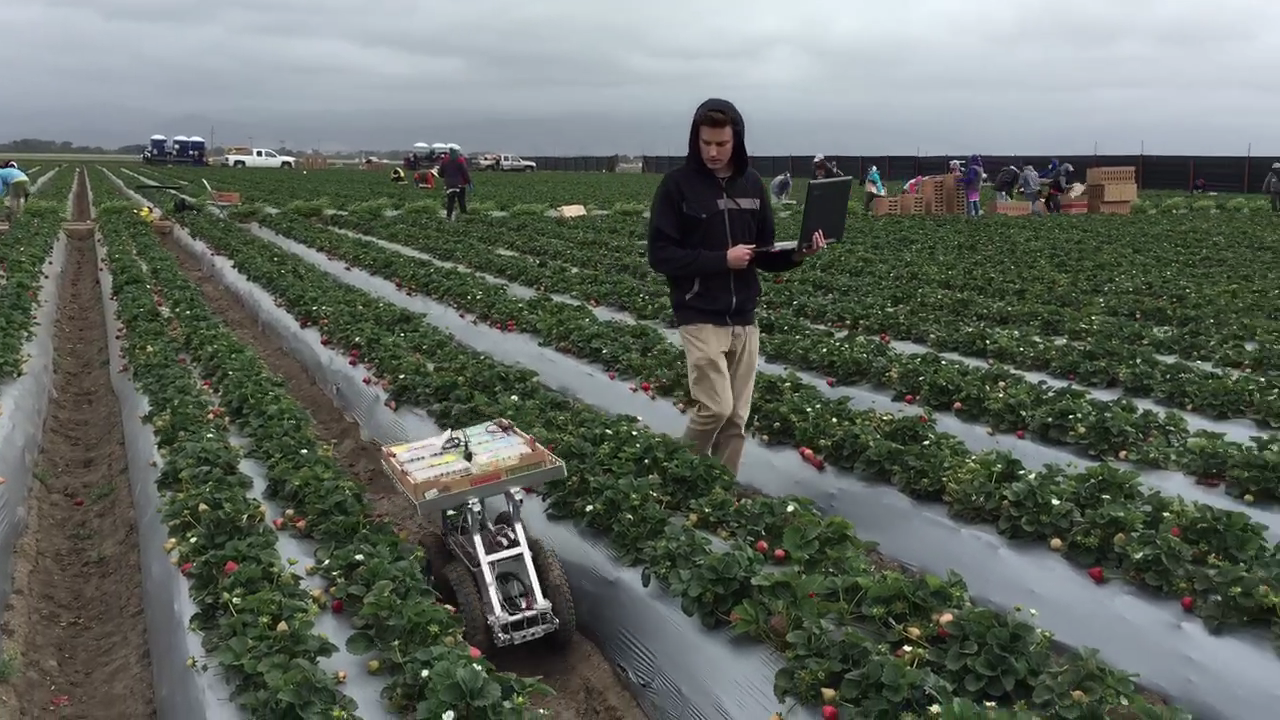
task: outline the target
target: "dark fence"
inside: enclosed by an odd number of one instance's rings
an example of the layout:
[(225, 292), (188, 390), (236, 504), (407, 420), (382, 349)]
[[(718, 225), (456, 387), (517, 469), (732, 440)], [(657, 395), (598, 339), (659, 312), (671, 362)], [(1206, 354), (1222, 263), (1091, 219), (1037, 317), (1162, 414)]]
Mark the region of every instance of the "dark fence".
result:
[[(1082, 156), (1057, 156), (1061, 162), (1071, 163), (1082, 181), (1086, 167), (1131, 166), (1136, 167), (1139, 187), (1146, 190), (1189, 190), (1196, 179), (1204, 179), (1210, 192), (1258, 192), (1275, 158), (1232, 156), (1106, 155)], [(828, 156), (844, 173), (862, 178), (872, 165), (876, 166), (885, 182), (905, 182), (913, 177), (946, 173), (948, 160), (967, 158), (951, 156), (838, 156)], [(535, 162), (540, 170), (584, 172), (615, 172), (620, 158), (614, 156), (524, 157)], [(767, 179), (789, 170), (795, 177), (810, 177), (813, 156), (756, 156), (751, 159), (753, 167)], [(1015, 156), (983, 155), (984, 165), (989, 175), (1003, 166), (1031, 164), (1039, 170), (1048, 165), (1051, 156)], [(643, 160), (643, 173), (663, 173), (683, 162), (684, 156), (645, 156)]]

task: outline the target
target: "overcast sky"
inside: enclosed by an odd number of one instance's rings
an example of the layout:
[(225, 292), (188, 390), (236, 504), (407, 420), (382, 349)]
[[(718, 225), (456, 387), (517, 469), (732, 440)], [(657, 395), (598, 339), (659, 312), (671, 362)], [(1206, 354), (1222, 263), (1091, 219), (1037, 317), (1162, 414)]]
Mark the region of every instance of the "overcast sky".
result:
[(732, 99), (746, 115), (748, 147), (753, 154), (1092, 153), (1138, 153), (1212, 154), (1280, 154), (1280, 3), (1273, 0), (1073, 0), (1064, 3), (976, 0), (734, 2), (543, 0), (528, 1), (291, 0), (0, 0), (6, 59), (0, 90), (0, 138), (37, 137), (111, 146), (143, 141), (153, 133), (213, 136), (214, 141), (333, 149), (404, 148), (419, 140), (530, 154), (683, 153), (691, 110), (709, 95)]

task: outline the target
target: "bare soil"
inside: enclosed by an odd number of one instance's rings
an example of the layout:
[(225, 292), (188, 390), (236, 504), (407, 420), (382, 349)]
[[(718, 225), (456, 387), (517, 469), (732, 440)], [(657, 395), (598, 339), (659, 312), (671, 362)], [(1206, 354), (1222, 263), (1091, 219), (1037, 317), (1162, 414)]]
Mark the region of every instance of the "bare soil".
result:
[[(142, 605), (140, 561), (119, 406), (110, 381), (111, 361), (92, 239), (70, 241), (61, 285), (55, 331), (54, 381), (35, 478), (27, 499), (27, 526), (16, 550), (14, 591), (5, 612), (4, 635), (18, 654), (6, 662), (11, 674), (0, 688), (0, 718), (7, 720), (142, 720), (155, 717), (152, 675)], [(86, 179), (80, 175), (73, 200), (74, 220), (90, 220)]]
[[(266, 331), (231, 291), (203, 271), (201, 262), (191, 256), (170, 237), (163, 242), (176, 257), (189, 278), (200, 286), (207, 303), (243, 343), (255, 348), (271, 370), (286, 381), (290, 394), (309, 411), (319, 437), (333, 444), (333, 454), (347, 471), (366, 486), (366, 495), (376, 510), (399, 530), (409, 531), (411, 537), (419, 537), (428, 526), (383, 470), (378, 445), (362, 440), (358, 424), (348, 419), (299, 362)], [(549, 652), (540, 644), (499, 650), (491, 658), (499, 669), (526, 676), (539, 675), (557, 694), (537, 703), (559, 720), (644, 720), (645, 716), (613, 667), (593, 644), (578, 634), (565, 652)]]

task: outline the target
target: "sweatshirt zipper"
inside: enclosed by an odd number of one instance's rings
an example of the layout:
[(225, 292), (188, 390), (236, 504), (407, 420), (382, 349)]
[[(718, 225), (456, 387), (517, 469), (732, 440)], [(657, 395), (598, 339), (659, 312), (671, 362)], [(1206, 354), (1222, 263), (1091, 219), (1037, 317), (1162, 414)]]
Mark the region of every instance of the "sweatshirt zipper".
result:
[[(725, 207), (723, 211), (723, 215), (726, 232), (727, 251), (733, 248), (731, 229), (729, 221), (729, 196), (727, 192), (727, 180), (721, 180), (722, 194), (725, 201)], [(727, 323), (732, 327), (732, 321), (731, 317), (736, 309), (736, 290), (734, 281), (733, 270), (729, 270), (730, 275), (731, 305), (729, 313), (726, 317)]]

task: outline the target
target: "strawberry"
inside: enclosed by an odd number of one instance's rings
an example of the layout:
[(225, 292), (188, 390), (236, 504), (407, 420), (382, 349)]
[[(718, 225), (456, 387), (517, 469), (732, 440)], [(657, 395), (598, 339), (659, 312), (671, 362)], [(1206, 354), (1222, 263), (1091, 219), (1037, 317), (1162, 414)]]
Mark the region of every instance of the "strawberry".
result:
[(1097, 584), (1101, 584), (1106, 580), (1104, 570), (1100, 567), (1095, 566), (1090, 568), (1087, 572), (1088, 576)]
[(78, 497), (73, 500), (73, 505), (77, 507), (82, 507), (85, 503), (84, 498), (78, 498)]
[(639, 385), (641, 390), (647, 393), (651, 390), (651, 385), (647, 382), (643, 382)]
[(1181, 531), (1179, 527), (1175, 526), (1170, 529), (1170, 535), (1176, 538), (1181, 537)]
[(274, 527), (278, 530), (283, 530), (285, 526), (285, 522), (283, 518), (276, 518), (273, 522)]
[(193, 567), (193, 563), (189, 562), (181, 565), (179, 569), (181, 574), (185, 576), (190, 572)]
[(906, 404), (914, 404), (915, 400), (916, 400), (915, 396), (911, 395), (906, 395), (903, 399)]
[(1025, 439), (1025, 431), (1020, 429), (1015, 432), (1015, 436), (1019, 439)]
[(919, 419), (922, 424), (927, 423), (929, 422), (929, 418), (925, 415), (920, 415)]
[(341, 614), (344, 609), (344, 602), (340, 599), (334, 599), (331, 604), (331, 609), (333, 613), (337, 614)]
[(608, 372), (608, 378), (611, 380), (615, 380), (617, 376), (617, 373), (613, 371), (609, 371), (611, 372)]
[(787, 558), (787, 554), (785, 550), (781, 548), (773, 550), (773, 558), (775, 561), (780, 563), (785, 561)]
[(229, 575), (235, 572), (238, 568), (238, 564), (234, 561), (228, 560), (225, 564), (223, 570), (224, 570), (224, 574)]
[(765, 540), (761, 539), (755, 544), (755, 548), (758, 553), (764, 554), (768, 553), (769, 549), (769, 545)]
[(828, 377), (826, 380), (826, 384), (830, 387), (834, 387), (836, 383), (836, 382), (834, 378)]
[(1068, 374), (1067, 379), (1071, 382), (1075, 382), (1076, 378), (1076, 374)]
[(881, 333), (879, 338), (882, 343), (887, 344), (890, 342), (890, 336), (886, 333)]
[(825, 460), (820, 457), (813, 457), (809, 462), (815, 469), (822, 470), (825, 468)]
[(736, 611), (732, 611), (729, 616), (729, 620), (731, 624), (735, 624), (739, 623), (742, 619), (740, 615)]
[(473, 646), (469, 646), (469, 654), (472, 659), (478, 659), (482, 657), (483, 653), (477, 648)]
[(1195, 602), (1193, 597), (1188, 596), (1184, 596), (1180, 602), (1182, 607), (1184, 611), (1188, 612), (1192, 612), (1194, 607)]
[(839, 720), (839, 711), (834, 705), (825, 705), (822, 709), (822, 720)]
[(952, 409), (954, 412), (958, 412), (962, 410), (963, 406), (961, 402), (957, 401), (952, 404)]

